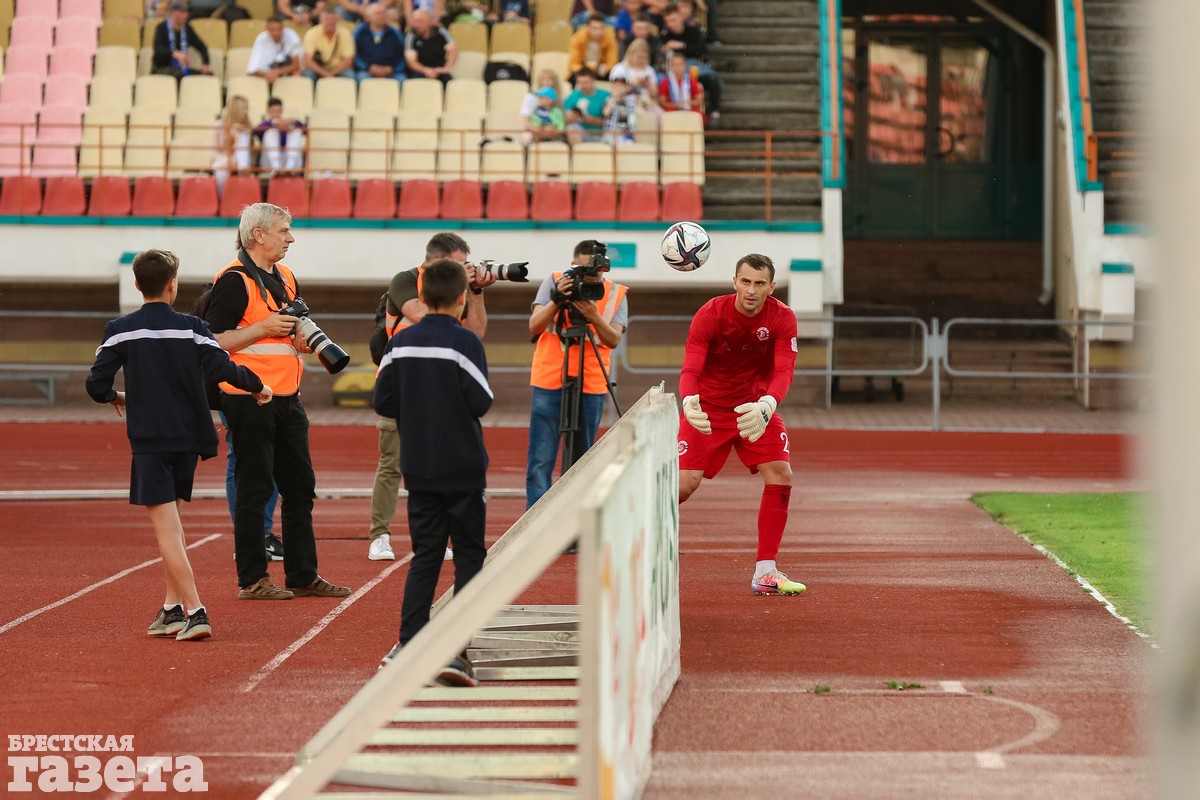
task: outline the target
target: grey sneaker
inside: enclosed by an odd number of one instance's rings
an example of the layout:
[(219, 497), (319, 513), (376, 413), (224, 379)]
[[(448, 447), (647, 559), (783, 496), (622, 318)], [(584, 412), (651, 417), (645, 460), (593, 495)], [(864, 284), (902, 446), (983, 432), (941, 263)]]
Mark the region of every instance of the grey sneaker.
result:
[(473, 666), (465, 654), (456, 657), (445, 667), (441, 670), (436, 679), (437, 683), (443, 686), (464, 687), (477, 687), (479, 683), (475, 676)]
[(240, 589), (238, 593), (238, 599), (257, 600), (290, 600), (296, 595), (291, 591), (278, 587), (269, 576), (265, 576), (250, 586)]
[(200, 640), (208, 638), (212, 635), (211, 626), (204, 608), (200, 608), (187, 617), (186, 626), (177, 634), (176, 639), (181, 641), (186, 640)]
[(288, 591), (296, 597), (345, 597), (350, 595), (350, 588), (331, 584), (323, 578), (319, 577), (306, 587), (288, 587)]
[(381, 658), (378, 669), (382, 670), (398, 655), (401, 650), (402, 646), (398, 641), (389, 651), (386, 655)]
[(160, 608), (158, 614), (147, 630), (147, 636), (163, 636), (174, 635), (184, 628), (187, 620), (183, 605), (177, 605), (169, 609)]

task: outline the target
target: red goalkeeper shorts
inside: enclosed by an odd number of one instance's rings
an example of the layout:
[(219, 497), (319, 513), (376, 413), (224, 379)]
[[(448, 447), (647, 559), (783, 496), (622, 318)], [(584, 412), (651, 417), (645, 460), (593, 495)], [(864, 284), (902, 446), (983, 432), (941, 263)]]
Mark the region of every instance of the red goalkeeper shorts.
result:
[(681, 412), (678, 441), (679, 469), (684, 470), (703, 470), (705, 478), (713, 478), (721, 469), (727, 460), (730, 449), (734, 448), (743, 464), (753, 473), (758, 472), (758, 465), (775, 461), (790, 462), (789, 440), (785, 426), (778, 414), (772, 416), (763, 435), (754, 443), (740, 436), (736, 423), (738, 415), (731, 412), (708, 412), (713, 433), (704, 435), (691, 426)]

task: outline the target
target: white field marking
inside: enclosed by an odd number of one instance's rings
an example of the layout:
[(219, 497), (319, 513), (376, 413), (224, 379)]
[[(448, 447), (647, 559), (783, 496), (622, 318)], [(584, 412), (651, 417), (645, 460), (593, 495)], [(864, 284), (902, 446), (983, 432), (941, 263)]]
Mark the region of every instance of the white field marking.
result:
[(981, 751), (975, 753), (975, 758), (979, 767), (986, 769), (1002, 769), (1006, 767), (1006, 762), (1001, 754), (993, 751)]
[(1151, 648), (1158, 649), (1159, 645), (1151, 640), (1150, 635), (1143, 631), (1132, 621), (1118, 612), (1114, 605), (1100, 592), (1054, 553), (1043, 546), (1032, 542), (1027, 536), (1018, 534), (1035, 548), (1039, 552), (1049, 558), (1064, 571), (1074, 576), (1075, 581), (1098, 601), (1107, 611), (1141, 638), (1150, 642)]
[(965, 694), (968, 692), (961, 681), (939, 681), (940, 684), (943, 691), (947, 693), (958, 694)]
[(408, 555), (385, 568), (381, 573), (345, 599), (319, 621), (302, 636), (276, 655), (272, 660), (265, 665), (241, 687), (240, 692), (249, 693), (296, 652), (319, 634), (341, 614), (396, 570), (411, 561), (413, 553)]
[[(5, 624), (0, 627), (0, 634), (5, 633), (21, 624), (46, 612), (53, 610), (108, 584), (112, 583), (132, 573), (161, 562), (163, 558), (159, 557), (142, 563), (124, 570), (80, 590), (71, 595), (35, 610)], [(187, 546), (188, 551), (222, 537), (220, 533), (207, 536)]]

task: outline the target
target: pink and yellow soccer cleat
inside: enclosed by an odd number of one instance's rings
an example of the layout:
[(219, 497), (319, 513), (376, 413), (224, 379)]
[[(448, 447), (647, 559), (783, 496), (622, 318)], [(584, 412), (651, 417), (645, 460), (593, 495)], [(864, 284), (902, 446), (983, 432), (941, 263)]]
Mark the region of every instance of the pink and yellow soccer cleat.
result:
[(778, 570), (774, 569), (762, 576), (752, 580), (752, 589), (754, 593), (760, 595), (765, 594), (796, 595), (806, 591), (806, 586), (802, 583), (789, 580), (787, 575)]

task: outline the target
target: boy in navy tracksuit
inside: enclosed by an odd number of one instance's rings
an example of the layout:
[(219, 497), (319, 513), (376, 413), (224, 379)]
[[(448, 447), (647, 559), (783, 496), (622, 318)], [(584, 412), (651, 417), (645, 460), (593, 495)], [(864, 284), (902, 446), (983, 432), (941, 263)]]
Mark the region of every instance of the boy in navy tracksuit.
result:
[[(382, 358), (375, 388), (374, 407), (379, 415), (396, 419), (401, 442), (401, 470), (408, 493), (407, 507), (413, 556), (405, 584), (398, 643), (383, 659), (384, 665), (428, 623), (446, 546), (453, 535), (456, 596), (481, 569), (486, 555), (484, 540), (486, 508), (484, 497), (488, 459), (479, 418), (489, 409), (493, 398), (483, 346), (476, 335), (458, 323), (467, 299), (468, 275), (461, 262), (441, 258), (427, 266), (422, 276), (420, 297), (430, 311), (420, 322), (393, 335)], [(477, 686), (472, 667), (464, 651), (439, 673), (439, 682), (448, 685)]]
[[(176, 313), (171, 306), (178, 292), (178, 257), (165, 250), (149, 250), (136, 256), (132, 266), (137, 287), (146, 301), (141, 309), (108, 323), (85, 387), (96, 402), (113, 404), (119, 416), (127, 409), (127, 430), (132, 452), (130, 504), (148, 506), (166, 573), (166, 600), (147, 632), (152, 637), (173, 635), (180, 640), (199, 640), (211, 636), (211, 626), (197, 592), (177, 503), (190, 500), (197, 459), (210, 458), (217, 454), (217, 437), (205, 395), (204, 379), (223, 380), (255, 395), (260, 404), (270, 401), (273, 392), (251, 371), (233, 363), (201, 319)], [(117, 372), (124, 368), (125, 391), (115, 391), (112, 385)]]

